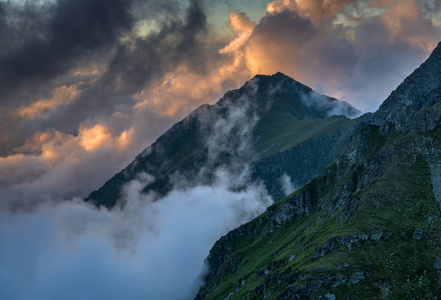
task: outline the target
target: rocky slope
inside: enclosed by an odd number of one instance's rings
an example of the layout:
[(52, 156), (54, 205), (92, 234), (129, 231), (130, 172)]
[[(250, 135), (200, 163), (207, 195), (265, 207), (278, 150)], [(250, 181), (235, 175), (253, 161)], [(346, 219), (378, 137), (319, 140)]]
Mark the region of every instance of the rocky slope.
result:
[(197, 299), (438, 299), (441, 294), (441, 215), (440, 211), (441, 137), (441, 47), (439, 44), (428, 60), (410, 75), (388, 98), (376, 113), (361, 117), (350, 131), (348, 139), (340, 156), (319, 175), (288, 197), (272, 206), (263, 214), (254, 220), (232, 231), (218, 241), (211, 250), (207, 262), (209, 269), (205, 277), (205, 284), (198, 293)]
[(162, 197), (172, 189), (177, 177), (185, 178), (185, 185), (210, 184), (216, 170), (222, 168), (233, 174), (243, 172), (244, 167), (249, 167), (252, 180), (263, 181), (275, 201), (286, 196), (281, 179), (284, 176), (290, 180), (290, 184), (297, 187), (302, 185), (332, 162), (345, 144), (345, 134), (354, 122), (343, 115), (354, 116), (359, 112), (348, 104), (316, 93), (309, 88), (281, 73), (270, 76), (258, 75), (239, 89), (229, 92), (214, 105), (203, 105), (163, 134), (152, 146), (144, 150), (131, 164), (108, 181), (98, 190), (90, 194), (86, 200), (98, 205), (113, 207), (121, 197), (124, 185), (146, 173), (154, 179), (145, 183), (144, 193), (152, 191)]

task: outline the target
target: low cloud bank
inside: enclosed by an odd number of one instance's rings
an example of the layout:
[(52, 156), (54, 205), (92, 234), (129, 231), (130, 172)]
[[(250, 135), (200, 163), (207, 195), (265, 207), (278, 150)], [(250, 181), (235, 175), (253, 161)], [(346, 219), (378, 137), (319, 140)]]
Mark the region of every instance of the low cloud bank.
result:
[[(220, 110), (212, 115), (210, 120), (200, 119), (201, 124), (207, 122), (207, 131), (204, 139), (208, 152), (207, 164), (190, 177), (175, 172), (169, 179), (175, 188), (161, 199), (153, 192), (142, 194), (144, 187), (156, 179), (147, 173), (137, 174), (137, 178), (124, 186), (120, 204), (110, 211), (91, 206), (78, 198), (71, 201), (56, 201), (53, 190), (47, 189), (50, 197), (45, 201), (41, 201), (41, 185), (36, 184), (36, 199), (32, 200), (32, 189), (26, 189), (22, 197), (9, 191), (8, 196), (16, 195), (15, 199), (7, 199), (0, 208), (0, 287), (0, 299), (188, 299), (194, 296), (201, 282), (200, 276), (203, 272), (203, 262), (216, 240), (229, 231), (261, 214), (273, 202), (262, 183), (251, 182), (249, 169), (244, 158), (253, 155), (251, 139), (253, 130), (258, 118), (252, 111), (250, 97), (255, 94), (256, 82), (250, 82), (249, 93), (238, 99), (236, 103), (226, 101)], [(46, 162), (53, 162), (52, 170), (62, 167), (66, 161), (61, 155), (65, 145), (75, 146), (77, 150), (66, 153), (77, 153), (80, 158), (89, 152), (96, 153), (95, 146), (119, 143), (122, 150), (126, 149), (122, 136), (115, 138), (107, 127), (84, 127), (78, 137), (59, 135), (62, 142), (43, 147), (43, 155), (50, 157)], [(11, 177), (12, 181), (17, 179), (33, 181), (32, 174), (19, 173)], [(4, 181), (0, 190), (10, 189), (15, 183)], [(40, 162), (29, 156), (17, 156), (18, 159), (30, 159), (33, 164)], [(61, 177), (58, 191), (68, 187)], [(102, 155), (95, 158), (109, 159), (109, 155)], [(42, 168), (46, 171), (45, 161), (40, 161)], [(50, 181), (47, 187), (54, 186), (54, 182)], [(207, 182), (206, 177), (214, 179)], [(97, 138), (105, 141), (98, 143)], [(45, 136), (41, 136), (44, 145)], [(50, 142), (55, 137), (48, 137)]]
[(0, 214), (0, 298), (5, 299), (189, 299), (197, 292), (199, 274), (203, 268), (203, 261), (215, 241), (230, 230), (262, 213), (273, 202), (262, 186), (253, 183), (240, 190), (231, 191), (231, 184), (237, 185), (226, 171), (217, 170), (215, 183), (210, 186), (199, 186), (189, 189), (175, 190), (159, 201), (153, 201), (154, 195), (144, 195), (140, 193), (146, 180), (152, 180), (147, 176), (142, 176), (125, 187), (125, 205), (123, 210), (98, 210), (78, 200), (72, 202), (41, 206), (33, 213), (11, 214), (7, 211)]

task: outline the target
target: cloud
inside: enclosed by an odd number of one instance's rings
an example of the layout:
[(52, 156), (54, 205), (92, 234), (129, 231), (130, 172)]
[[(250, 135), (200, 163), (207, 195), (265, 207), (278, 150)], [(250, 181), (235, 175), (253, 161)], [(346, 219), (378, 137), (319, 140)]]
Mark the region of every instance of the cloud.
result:
[(85, 126), (80, 128), (79, 136), (68, 135), (54, 130), (38, 133), (19, 149), (16, 154), (0, 159), (0, 192), (2, 196), (0, 204), (0, 210), (11, 209), (28, 209), (40, 203), (64, 201), (76, 196), (84, 197), (92, 190), (98, 188), (109, 175), (118, 171), (130, 162), (130, 155), (134, 156), (143, 149), (130, 149), (135, 134), (133, 128), (122, 132), (112, 132), (111, 128), (102, 122), (90, 127)]
[(256, 23), (251, 21), (250, 20), (246, 15), (245, 13), (238, 13), (233, 11), (229, 16), (229, 22), (227, 23), (228, 27), (230, 27), (236, 35), (241, 35), (239, 34), (246, 33), (251, 34), (254, 29), (256, 25)]
[[(142, 3), (117, 0), (106, 6), (98, 0), (91, 3), (64, 1), (21, 5), (1, 2), (1, 19), (11, 27), (11, 45), (0, 54), (0, 65), (3, 58), (15, 56), (4, 63), (12, 64), (26, 63), (27, 45), (37, 38), (39, 47), (51, 47), (49, 53), (42, 51), (35, 68), (48, 74), (35, 73), (35, 82), (26, 68), (21, 74), (19, 68), (14, 71), (19, 81), (10, 83), (16, 87), (23, 84), (13, 95), (3, 94), (0, 122), (0, 152), (4, 157), (0, 158), (1, 170), (0, 187), (3, 197), (0, 206), (5, 207), (45, 201), (59, 201), (77, 196), (84, 197), (100, 186), (113, 174), (120, 170), (175, 122), (199, 105), (220, 98), (224, 91), (236, 86), (240, 76), (231, 81), (232, 70), (228, 66), (229, 58), (218, 60), (219, 50), (208, 46), (203, 38), (208, 32), (203, 4), (199, 1), (192, 1), (186, 6), (171, 1)], [(67, 21), (84, 10), (85, 19), (74, 25), (79, 32), (75, 35), (71, 28), (66, 29), (66, 35), (50, 45), (52, 39), (61, 33), (65, 14), (71, 9), (73, 14), (65, 17)], [(140, 35), (138, 27), (131, 23), (142, 17), (137, 14), (153, 15), (158, 27)], [(13, 24), (22, 24), (31, 27), (41, 23), (40, 34), (27, 35)], [(65, 44), (74, 44), (77, 52), (64, 61), (65, 53), (50, 54), (64, 49)], [(100, 6), (104, 5), (95, 22), (89, 19), (89, 14)], [(86, 25), (96, 26), (96, 32), (84, 33)], [(50, 68), (58, 64), (64, 69), (56, 72)], [(94, 34), (101, 34), (101, 29), (105, 34), (93, 42)], [(97, 56), (103, 56), (90, 64), (86, 64)], [(7, 107), (9, 102), (14, 102), (17, 106)], [(110, 21), (109, 28), (100, 28)], [(42, 60), (49, 65), (43, 69)], [(131, 10), (132, 5), (136, 5), (137, 11)], [(81, 53), (88, 56), (84, 62)], [(125, 6), (118, 12), (119, 5)], [(33, 10), (42, 14), (34, 15)], [(155, 8), (155, 13), (148, 11)]]
[[(435, 21), (436, 12), (430, 4), (413, 1), (396, 3), (392, 1), (274, 1), (268, 4), (267, 13), (256, 25), (245, 13), (231, 12), (227, 24), (233, 34), (229, 40), (219, 39), (212, 30), (205, 10), (210, 3), (194, 0), (185, 5), (173, 1), (163, 2), (115, 1), (101, 9), (96, 23), (90, 19), (88, 13), (97, 10), (103, 3), (99, 0), (86, 3), (63, 0), (21, 5), (1, 1), (0, 20), (8, 29), (0, 33), (10, 43), (0, 50), (0, 63), (17, 65), (9, 80), (18, 79), (4, 88), (16, 87), (3, 95), (0, 122), (0, 152), (11, 165), (24, 168), (19, 162), (28, 161), (28, 173), (43, 178), (52, 174), (44, 191), (47, 196), (50, 182), (61, 184), (52, 190), (62, 190), (62, 182), (73, 188), (75, 177), (83, 197), (120, 169), (168, 128), (199, 105), (219, 99), (225, 91), (238, 87), (257, 72), (270, 74), (281, 71), (321, 92), (344, 100), (363, 110), (374, 110), (394, 87), (420, 63), (437, 41), (439, 30)], [(42, 145), (56, 145), (47, 139), (39, 141), (44, 135), (62, 143), (59, 137), (63, 135), (66, 145), (73, 145), (70, 152), (62, 150), (66, 162), (53, 166), (49, 153), (58, 153), (63, 147), (48, 146), (42, 152)], [(111, 162), (94, 169), (83, 165), (104, 154), (112, 157)], [(83, 12), (86, 19), (69, 29), (64, 22)], [(59, 176), (67, 181), (56, 180), (56, 170), (64, 170), (63, 165), (79, 176)], [(30, 183), (4, 179), (19, 184), (13, 190), (26, 190)], [(75, 189), (69, 189), (72, 193), (57, 194), (56, 198), (72, 198)], [(51, 49), (28, 54), (30, 44), (39, 46), (35, 49)], [(67, 34), (52, 44), (53, 39), (61, 35), (61, 30)], [(75, 48), (59, 54), (68, 44)], [(28, 60), (38, 57), (35, 67)], [(85, 27), (97, 29), (87, 33)], [(49, 65), (43, 68), (40, 61), (44, 61)], [(72, 9), (72, 17), (65, 14)]]
[[(1, 2), (0, 21), (4, 26), (0, 32), (4, 47), (0, 51), (0, 68), (3, 72), (0, 131), (0, 154), (4, 156), (9, 154), (37, 132), (52, 129), (68, 134), (76, 135), (80, 124), (95, 119), (110, 118), (142, 102), (145, 110), (171, 125), (201, 104), (215, 101), (227, 90), (235, 88), (257, 73), (271, 74), (281, 71), (321, 92), (349, 102), (364, 110), (375, 110), (391, 90), (427, 56), (439, 40), (439, 15), (437, 1), (388, 1), (322, 0), (318, 1), (282, 0), (268, 3), (266, 15), (256, 24), (243, 12), (231, 12), (227, 23), (233, 34), (229, 40), (216, 35), (205, 10), (213, 6), (212, 1), (167, 2), (155, 1), (118, 0), (106, 5), (101, 0), (87, 1), (60, 0), (19, 3), (15, 2)], [(65, 87), (78, 86), (81, 81), (81, 92), (74, 97), (54, 100), (55, 92)], [(150, 130), (157, 137), (162, 132), (152, 124)], [(125, 125), (120, 128), (121, 133), (132, 126)], [(373, 80), (376, 89), (370, 88)]]
[(79, 60), (83, 59), (104, 47), (111, 47), (118, 39), (121, 33), (131, 28), (133, 21), (129, 11), (130, 7), (130, 1), (122, 0), (109, 1), (97, 0), (92, 1), (76, 0), (61, 0), (57, 1), (27, 2), (22, 4), (12, 1), (2, 2), (4, 30), (1, 31), (2, 44), (3, 48), (0, 54), (0, 90), (3, 95), (9, 95), (16, 89), (31, 82), (44, 82), (64, 73), (77, 64)]
[(69, 86), (62, 86), (57, 88), (53, 90), (51, 98), (45, 99), (44, 98), (40, 99), (28, 106), (23, 106), (19, 107), (16, 113), (19, 117), (32, 119), (40, 117), (41, 118), (47, 118), (48, 116), (44, 114), (63, 105), (67, 105), (74, 100), (78, 96), (80, 92), (78, 90), (77, 85), (73, 84)]
[(322, 24), (327, 21), (332, 21), (336, 14), (341, 11), (341, 9), (350, 4), (359, 2), (356, 0), (320, 0), (316, 1), (298, 0), (276, 0), (267, 4), (267, 12), (271, 14), (279, 13), (287, 10), (299, 13), (302, 18), (306, 18), (311, 20), (317, 24)]
[[(4, 46), (0, 55), (0, 78), (5, 78), (0, 85), (2, 110), (1, 117), (6, 122), (0, 125), (2, 144), (1, 155), (7, 155), (38, 131), (44, 131), (50, 128), (69, 134), (75, 134), (82, 122), (95, 117), (108, 117), (122, 109), (129, 109), (137, 102), (132, 96), (143, 89), (148, 89), (152, 81), (174, 71), (176, 66), (187, 66), (193, 74), (199, 75), (198, 80), (204, 76), (205, 65), (203, 58), (218, 53), (209, 49), (201, 38), (207, 30), (206, 18), (202, 2), (194, 0), (187, 7), (174, 1), (163, 2), (153, 1), (146, 3), (133, 0), (119, 0), (108, 3), (100, 0), (88, 1), (59, 0), (20, 5), (15, 2), (2, 3), (3, 13), (1, 18), (8, 27), (4, 32)], [(157, 22), (157, 26), (141, 34), (139, 27), (146, 16)], [(81, 82), (81, 93), (66, 95), (60, 93), (68, 87), (78, 86)], [(5, 133), (12, 122), (16, 123), (14, 137), (8, 138)], [(193, 109), (194, 105), (189, 104), (181, 117)], [(213, 90), (219, 90), (217, 81)], [(29, 32), (21, 30), (29, 26)], [(150, 9), (157, 9), (154, 14)], [(180, 118), (175, 116), (174, 121)]]
[[(195, 173), (196, 179), (176, 174), (170, 180), (174, 189), (162, 198), (152, 192), (144, 194), (144, 187), (155, 180), (150, 174), (141, 173), (124, 187), (119, 205), (110, 210), (96, 208), (77, 198), (69, 201), (68, 195), (81, 192), (81, 183), (94, 178), (76, 179), (76, 174), (85, 174), (112, 162), (126, 146), (122, 141), (136, 134), (132, 130), (117, 134), (111, 123), (83, 123), (77, 136), (67, 135), (56, 131), (39, 133), (27, 142), (27, 151), (41, 151), (37, 156), (20, 154), (0, 159), (0, 169), (10, 174), (0, 174), (0, 178), (8, 179), (0, 183), (0, 191), (7, 196), (0, 208), (0, 286), (6, 286), (0, 293), (0, 297), (11, 299), (35, 299), (52, 298), (75, 299), (191, 299), (196, 294), (204, 268), (204, 260), (215, 241), (227, 232), (259, 215), (273, 202), (262, 183), (251, 181), (248, 167), (243, 157), (251, 152), (249, 139), (257, 118), (252, 112), (253, 102), (245, 98), (228, 99), (210, 116), (201, 114), (200, 122), (206, 125), (205, 138), (211, 162)], [(256, 93), (257, 79), (247, 84), (251, 99)], [(223, 160), (226, 155), (238, 155), (237, 159)], [(29, 173), (25, 165), (30, 165), (35, 173)], [(209, 183), (204, 180), (208, 172), (211, 179)], [(145, 108), (133, 107), (135, 113)]]
[(282, 189), (283, 192), (285, 196), (287, 196), (294, 192), (297, 189), (294, 184), (291, 180), (290, 176), (285, 173), (284, 172), (280, 178), (280, 181)]
[(241, 41), (238, 51), (245, 53), (242, 58), (251, 73), (271, 74), (281, 71), (321, 92), (346, 101), (365, 111), (375, 111), (381, 103), (400, 82), (427, 57), (437, 44), (441, 35), (440, 27), (435, 21), (434, 13), (430, 13), (429, 5), (416, 1), (364, 1), (346, 0), (320, 1), (279, 0), (268, 3), (267, 13), (256, 26), (247, 41)]
[(302, 95), (300, 100), (308, 107), (315, 110), (318, 109), (326, 112), (326, 117), (334, 115), (343, 115), (352, 118), (356, 117), (360, 115), (360, 111), (357, 110), (346, 102), (338, 101), (333, 98), (329, 98), (321, 94), (312, 91)]
[(216, 172), (216, 182), (210, 186), (198, 186), (174, 191), (160, 201), (153, 201), (155, 195), (144, 195), (140, 193), (147, 180), (153, 180), (146, 175), (128, 184), (124, 193), (124, 209), (98, 210), (80, 201), (61, 202), (56, 205), (41, 205), (32, 213), (10, 214), (6, 212), (0, 212), (0, 273), (1, 297), (9, 299), (40, 299), (47, 298), (80, 299), (187, 299), (195, 294), (194, 284), (203, 268), (203, 261), (215, 241), (230, 230), (262, 213), (272, 201), (260, 185), (247, 185), (246, 189), (232, 191), (229, 186), (238, 180), (223, 170)]

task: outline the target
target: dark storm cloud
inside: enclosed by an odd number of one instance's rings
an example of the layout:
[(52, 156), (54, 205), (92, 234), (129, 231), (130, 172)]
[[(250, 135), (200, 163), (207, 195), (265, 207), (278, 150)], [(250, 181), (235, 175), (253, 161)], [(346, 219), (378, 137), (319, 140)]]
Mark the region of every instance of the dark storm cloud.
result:
[(109, 69), (103, 78), (100, 84), (105, 84), (114, 83), (119, 77), (122, 81), (122, 92), (131, 93), (135, 92), (141, 88), (154, 76), (161, 75), (181, 61), (186, 61), (192, 64), (192, 68), (202, 66), (203, 56), (202, 47), (197, 37), (206, 30), (206, 18), (199, 0), (192, 0), (183, 20), (179, 20), (179, 15), (171, 15), (168, 20), (163, 21), (162, 27), (159, 31), (149, 35), (145, 38), (137, 38), (133, 43), (122, 45), (118, 48), (117, 52), (109, 64)]
[(426, 2), (414, 0), (407, 1), (383, 0), (367, 2), (351, 0), (311, 1), (287, 0), (271, 2), (268, 7), (268, 13), (259, 22), (245, 46), (247, 65), (253, 73), (271, 74), (280, 71), (289, 75), (318, 91), (346, 101), (365, 111), (374, 111), (395, 87), (423, 61), (441, 38), (440, 27), (436, 26), (438, 3), (431, 1)]
[(126, 0), (114, 0), (110, 1), (100, 0), (61, 0), (57, 2), (34, 2), (28, 1), (21, 3), (10, 1), (0, 3), (0, 104), (3, 108), (0, 112), (0, 154), (4, 155), (8, 154), (43, 127), (33, 126), (38, 124), (21, 123), (13, 113), (19, 106), (28, 104), (42, 96), (47, 96), (49, 92), (60, 83), (55, 81), (73, 69), (91, 60), (106, 55), (106, 51), (116, 43), (123, 32), (130, 30), (133, 24), (133, 19), (130, 12), (130, 2)]
[(131, 42), (118, 45), (115, 55), (111, 58), (106, 71), (98, 81), (92, 85), (73, 103), (62, 111), (50, 121), (61, 131), (71, 132), (78, 128), (79, 123), (87, 118), (104, 112), (111, 114), (117, 105), (126, 105), (130, 106), (134, 104), (133, 94), (148, 86), (153, 79), (160, 78), (166, 73), (174, 70), (177, 65), (184, 62), (190, 69), (205, 72), (206, 59), (217, 54), (208, 51), (198, 37), (207, 32), (207, 20), (200, 1), (193, 0), (185, 11), (178, 13), (177, 9), (172, 10), (167, 6), (159, 6), (166, 10), (161, 21), (162, 26), (159, 30), (144, 37), (135, 37)]
[(299, 43), (306, 43), (312, 38), (316, 31), (311, 21), (305, 18), (301, 18), (298, 13), (294, 11), (285, 10), (277, 14), (268, 14), (260, 20), (259, 24), (255, 28), (253, 34), (250, 39), (252, 40), (255, 36), (271, 34), (277, 39), (293, 40), (294, 39)]
[(61, 0), (55, 3), (35, 4), (27, 2), (22, 6), (8, 2), (2, 4), (3, 15), (2, 46), (3, 50), (0, 57), (0, 91), (2, 95), (2, 104), (9, 100), (8, 96), (23, 84), (35, 81), (39, 82), (49, 80), (66, 72), (78, 64), (79, 60), (102, 48), (111, 46), (118, 38), (121, 33), (130, 29), (133, 24), (133, 20), (130, 11), (130, 0), (93, 0)]
[[(38, 131), (50, 128), (69, 133), (75, 134), (81, 122), (103, 114), (111, 115), (117, 106), (131, 107), (134, 103), (133, 94), (149, 86), (151, 81), (162, 77), (166, 73), (172, 71), (181, 63), (185, 63), (187, 67), (201, 73), (207, 70), (206, 61), (218, 55), (217, 50), (209, 47), (199, 37), (208, 33), (206, 16), (201, 1), (193, 0), (187, 5), (179, 1), (96, 0), (92, 1), (84, 0), (77, 1), (61, 0), (54, 4), (50, 3), (18, 6), (9, 3), (1, 3), (0, 22), (5, 22), (7, 29), (3, 41), (8, 40), (6, 50), (0, 53), (0, 100), (3, 110), (0, 114), (1, 138), (0, 154), (7, 155)], [(22, 119), (19, 123), (14, 112), (19, 106), (28, 105), (44, 95), (47, 99), (50, 95), (48, 92), (61, 85), (68, 85), (79, 81), (81, 77), (84, 82), (81, 86), (81, 94), (69, 105), (63, 105), (52, 111), (49, 118)], [(100, 66), (105, 72), (93, 77), (72, 76), (71, 71), (96, 65)], [(137, 25), (144, 19), (156, 21), (156, 28), (145, 36), (139, 34)], [(12, 122), (16, 122), (14, 138), (5, 137), (8, 125)]]
[(357, 61), (357, 56), (352, 45), (342, 36), (342, 32), (337, 28), (331, 31), (319, 27), (309, 19), (302, 16), (297, 12), (286, 9), (274, 14), (268, 14), (262, 18), (254, 30), (246, 46), (248, 66), (256, 73), (261, 73), (271, 74), (279, 71), (289, 74), (299, 81), (320, 90), (321, 83), (334, 85), (350, 77), (352, 67)]
[[(0, 153), (6, 157), (0, 158), (0, 186), (4, 182), (4, 200), (37, 202), (49, 198), (63, 199), (79, 196), (83, 197), (101, 185), (111, 176), (129, 163), (138, 154), (180, 117), (162, 115), (149, 107), (134, 108), (135, 100), (132, 95), (142, 89), (148, 89), (151, 81), (160, 79), (168, 72), (173, 72), (179, 64), (183, 63), (193, 71), (203, 72), (207, 70), (207, 61), (218, 53), (207, 48), (198, 36), (208, 33), (206, 16), (200, 1), (193, 1), (184, 5), (171, 1), (167, 2), (151, 1), (133, 3), (138, 10), (132, 10), (136, 21), (147, 9), (156, 10), (157, 27), (147, 35), (140, 34), (136, 24), (126, 31), (123, 40), (115, 36), (112, 45), (113, 51), (106, 52), (106, 47), (96, 47), (94, 51), (109, 56), (104, 72), (92, 75), (77, 75), (55, 76), (59, 83), (59, 77), (67, 78), (67, 82), (52, 86), (46, 94), (34, 99), (32, 104), (40, 102), (52, 105), (50, 109), (36, 117), (17, 117), (17, 108), (22, 108), (23, 102), (16, 102), (10, 111), (3, 110), (0, 114)], [(73, 84), (77, 96), (66, 104), (59, 105), (52, 100), (60, 100), (53, 91), (61, 86), (71, 90)], [(71, 67), (82, 66), (83, 62), (78, 56), (76, 61), (72, 61)], [(41, 82), (38, 87), (48, 89), (49, 84)], [(65, 103), (67, 95), (61, 94), (61, 103)], [(36, 92), (35, 88), (28, 87), (30, 94)], [(49, 11), (54, 11), (54, 6), (43, 8)], [(16, 174), (10, 170), (20, 170)], [(31, 177), (21, 177), (29, 173)], [(154, 12), (145, 12), (148, 16)], [(91, 59), (86, 55), (86, 62)], [(86, 146), (91, 142), (93, 146)]]

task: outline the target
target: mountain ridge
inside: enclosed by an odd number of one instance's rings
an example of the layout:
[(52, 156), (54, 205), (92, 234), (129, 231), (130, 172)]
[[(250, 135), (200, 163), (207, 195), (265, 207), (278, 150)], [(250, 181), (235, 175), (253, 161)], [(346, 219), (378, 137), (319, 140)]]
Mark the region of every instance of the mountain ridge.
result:
[[(294, 147), (309, 140), (329, 136), (338, 141), (354, 121), (342, 116), (327, 116), (338, 109), (349, 115), (355, 115), (360, 112), (348, 104), (314, 92), (308, 87), (281, 73), (270, 75), (257, 75), (237, 90), (229, 91), (215, 105), (202, 105), (181, 121), (175, 124), (155, 141), (152, 145), (141, 152), (131, 164), (106, 182), (100, 189), (91, 193), (85, 200), (99, 206), (113, 207), (122, 196), (122, 190), (129, 181), (136, 179), (139, 174), (148, 173), (156, 179), (145, 186), (143, 192), (153, 191), (162, 197), (173, 188), (169, 178), (177, 172), (185, 173), (187, 177), (204, 184), (204, 178), (197, 178), (196, 173), (207, 165), (209, 156), (222, 144), (230, 144), (225, 153), (217, 153), (218, 157), (213, 162), (212, 168), (230, 164), (232, 158), (243, 163), (251, 163), (261, 158), (268, 157)], [(337, 151), (329, 148), (329, 153), (322, 153), (315, 161), (303, 162), (298, 167), (305, 171), (303, 178), (293, 179), (296, 185), (301, 185), (329, 163)], [(220, 125), (229, 126), (231, 122), (233, 126), (227, 134), (233, 139), (211, 141), (211, 147), (206, 146), (209, 140), (223, 130)], [(256, 180), (269, 177), (268, 173), (274, 175), (274, 169), (260, 166), (251, 176)], [(279, 199), (284, 196), (279, 183), (270, 184), (266, 187), (273, 191), (272, 196)], [(251, 149), (242, 149), (244, 153), (239, 153), (233, 148), (239, 148), (239, 143), (244, 144), (243, 138), (250, 139)], [(277, 176), (294, 173), (294, 169), (287, 170), (277, 171)], [(247, 136), (236, 136), (242, 131)], [(311, 103), (306, 102), (311, 98)], [(210, 178), (210, 173), (205, 177)], [(268, 167), (268, 161), (264, 164)], [(253, 128), (249, 128), (251, 123)]]
[(361, 117), (348, 132), (347, 142), (340, 155), (323, 172), (286, 198), (271, 206), (262, 215), (232, 231), (217, 241), (207, 258), (208, 271), (205, 276), (205, 284), (198, 293), (196, 299), (246, 299), (402, 299), (417, 298), (436, 299), (441, 293), (441, 214), (440, 210), (441, 138), (441, 93), (439, 77), (441, 73), (441, 45), (438, 45), (428, 60), (410, 75), (387, 99), (377, 112)]

